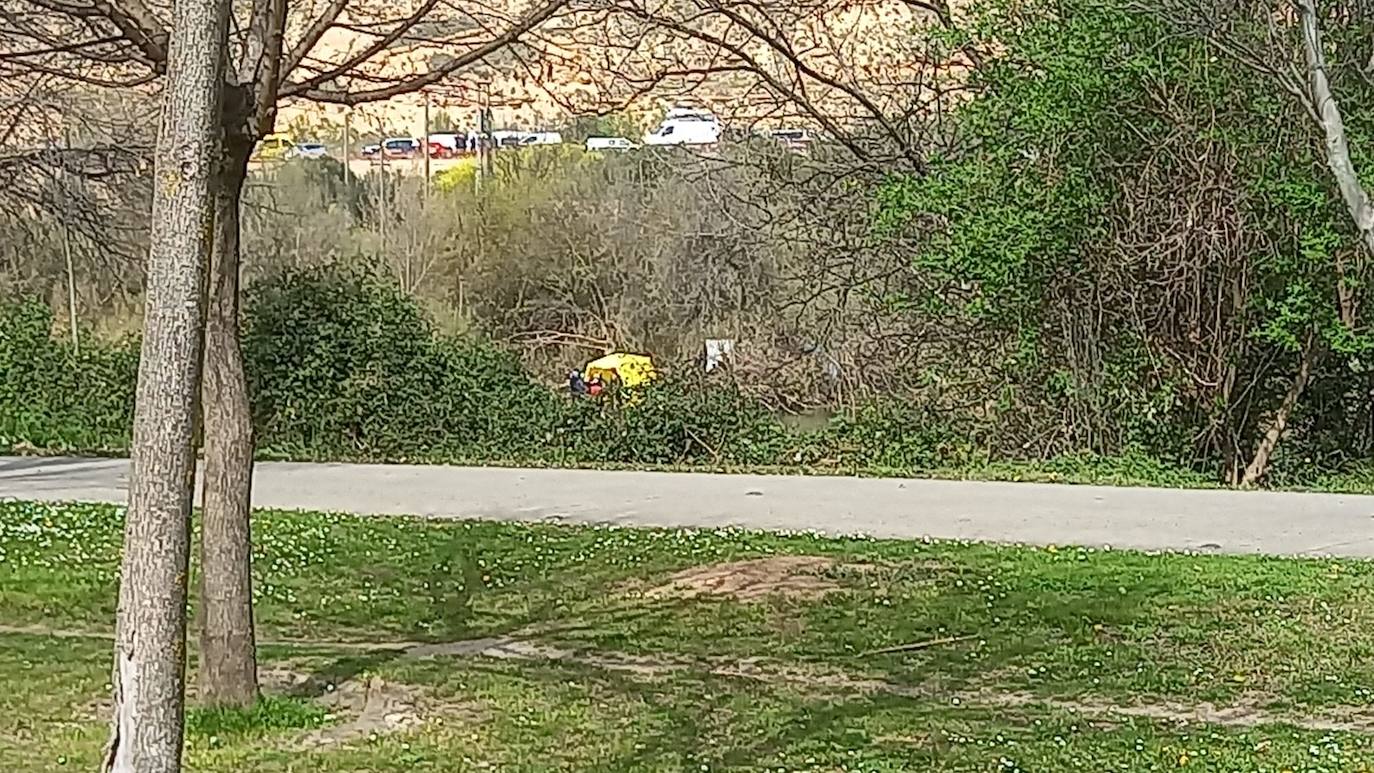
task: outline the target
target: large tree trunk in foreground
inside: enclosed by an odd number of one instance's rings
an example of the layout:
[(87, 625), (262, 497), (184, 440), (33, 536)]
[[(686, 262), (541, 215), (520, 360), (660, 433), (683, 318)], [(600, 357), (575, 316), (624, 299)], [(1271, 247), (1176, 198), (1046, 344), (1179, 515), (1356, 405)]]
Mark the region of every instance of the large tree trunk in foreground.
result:
[(239, 336), (239, 208), (251, 143), (231, 136), (219, 188), (206, 337), (203, 404), (205, 469), (203, 499), (203, 523), (200, 551), (201, 580), (199, 698), (206, 705), (251, 706), (258, 694), (252, 600), (250, 511), (253, 444), (250, 409)]
[(174, 773), (182, 767), (187, 577), (195, 463), (194, 438), (204, 318), (204, 282), (213, 229), (215, 178), (220, 143), (218, 114), (223, 65), (222, 54), (228, 7), (226, 0), (176, 0), (161, 118), (155, 156), (154, 193), (143, 334), (131, 451), (132, 473), (125, 528), (114, 659), (112, 732), (103, 767), (118, 773)]

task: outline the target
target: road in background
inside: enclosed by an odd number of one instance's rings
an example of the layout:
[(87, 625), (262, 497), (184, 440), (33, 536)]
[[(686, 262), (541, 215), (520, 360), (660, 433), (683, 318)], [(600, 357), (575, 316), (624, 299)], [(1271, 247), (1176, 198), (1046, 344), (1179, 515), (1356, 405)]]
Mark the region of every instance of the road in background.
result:
[[(1236, 553), (1307, 554), (1374, 557), (1374, 497), (1328, 494), (1150, 489), (1015, 483), (821, 477), (310, 463), (259, 463), (254, 477), (254, 505), (265, 508), (308, 509), (366, 514), (679, 527), (735, 526), (776, 531), (811, 531), (904, 538), (934, 538)], [(113, 459), (0, 457), (0, 498), (124, 502), (128, 460)]]

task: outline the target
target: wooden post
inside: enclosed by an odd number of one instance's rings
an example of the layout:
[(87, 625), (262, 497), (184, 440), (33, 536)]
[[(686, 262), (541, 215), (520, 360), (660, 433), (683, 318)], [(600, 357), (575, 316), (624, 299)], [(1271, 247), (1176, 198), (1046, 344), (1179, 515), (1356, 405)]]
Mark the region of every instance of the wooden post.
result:
[(351, 146), (351, 119), (352, 107), (350, 106), (345, 110), (344, 121), (343, 136), (344, 154), (344, 172), (345, 194), (350, 190), (351, 174), (351, 161), (352, 157)]
[(479, 175), (483, 182), (489, 182), (493, 173), (493, 154), (495, 149), (490, 102), (490, 85), (484, 83), (482, 105), (479, 120), (479, 128), (480, 136), (479, 147), (481, 151), (479, 171)]
[[(65, 206), (68, 202), (67, 185), (70, 179), (64, 164), (59, 189), (59, 194), (65, 210), (58, 216), (62, 219), (61, 240), (66, 272), (68, 296), (70, 335), (74, 354), (80, 356), (78, 321), (76, 302), (76, 284), (71, 240), (70, 227), (66, 221)], [(67, 151), (72, 150), (68, 127), (63, 123), (63, 148)]]
[(387, 229), (386, 224), (389, 209), (387, 200), (388, 186), (388, 166), (385, 151), (385, 145), (384, 141), (379, 149), (378, 154), (380, 165), (378, 169), (378, 209), (379, 257), (385, 256), (386, 252)]
[(423, 121), (423, 137), (422, 142), (424, 171), (423, 194), (424, 203), (427, 210), (430, 194), (431, 162), (430, 141), (430, 93), (424, 92)]

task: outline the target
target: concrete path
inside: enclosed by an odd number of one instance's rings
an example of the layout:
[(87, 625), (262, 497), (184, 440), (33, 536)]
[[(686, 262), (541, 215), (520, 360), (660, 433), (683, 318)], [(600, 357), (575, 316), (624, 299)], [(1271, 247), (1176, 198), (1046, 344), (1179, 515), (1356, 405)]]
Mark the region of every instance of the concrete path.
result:
[[(338, 511), (367, 514), (661, 526), (737, 526), (770, 530), (860, 533), (880, 537), (923, 537), (1239, 553), (1310, 554), (1374, 557), (1374, 497), (1318, 494), (1179, 490), (919, 480), (445, 467), (439, 466), (263, 463), (256, 467), (254, 502), (257, 507)], [(123, 502), (126, 496), (127, 460), (0, 457), (0, 498)]]

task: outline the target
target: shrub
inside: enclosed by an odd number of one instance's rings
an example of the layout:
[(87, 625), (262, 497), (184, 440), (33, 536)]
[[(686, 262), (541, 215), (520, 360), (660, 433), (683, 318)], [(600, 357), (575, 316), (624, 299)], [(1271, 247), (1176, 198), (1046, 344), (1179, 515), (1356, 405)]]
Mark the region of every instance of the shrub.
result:
[(254, 403), (254, 419), (266, 447), (300, 456), (384, 459), (439, 457), (517, 459), (547, 444), (555, 422), (553, 394), (530, 381), (513, 357), (484, 342), (439, 336), (414, 300), (389, 282), (359, 271), (330, 269), (294, 274), (251, 290), (245, 322), (244, 345)]
[(824, 449), (840, 465), (846, 467), (876, 467), (900, 470), (929, 470), (970, 466), (986, 461), (986, 455), (973, 422), (950, 411), (941, 411), (931, 407), (888, 401), (862, 407), (853, 413), (837, 416), (820, 439)]
[(594, 402), (580, 407), (581, 435), (569, 455), (580, 460), (651, 464), (716, 464), (761, 465), (778, 464), (789, 438), (781, 423), (756, 402), (730, 386), (704, 387), (677, 380), (668, 380), (641, 388), (631, 397), (617, 395), (610, 403), (599, 406)]
[(47, 450), (103, 451), (124, 449), (129, 445), (137, 367), (137, 340), (128, 339), (108, 344), (87, 338), (77, 355), (67, 342), (52, 338), (52, 315), (47, 305), (33, 301), (0, 304), (0, 448), (26, 445)]
[[(415, 300), (389, 280), (357, 269), (327, 267), (304, 270), (251, 286), (246, 298), (243, 345), (259, 448), (270, 455), (319, 460), (511, 462), (542, 464), (601, 463), (732, 466), (801, 466), (904, 471), (991, 469), (985, 426), (968, 417), (926, 405), (892, 401), (873, 404), (834, 418), (821, 430), (803, 435), (791, 434), (771, 411), (730, 383), (712, 384), (671, 376), (634, 392), (613, 392), (601, 400), (575, 400), (533, 379), (513, 354), (482, 338), (441, 335)], [(42, 303), (0, 304), (0, 442), (52, 450), (119, 450), (128, 448), (138, 357), (136, 340), (87, 344), (79, 355), (51, 335), (52, 315)], [(1037, 465), (1039, 473), (1077, 480), (1198, 482), (1147, 456), (1114, 458), (1077, 454)]]

